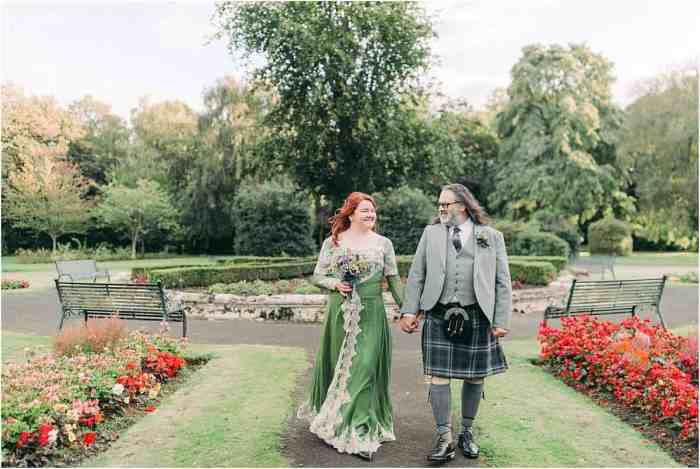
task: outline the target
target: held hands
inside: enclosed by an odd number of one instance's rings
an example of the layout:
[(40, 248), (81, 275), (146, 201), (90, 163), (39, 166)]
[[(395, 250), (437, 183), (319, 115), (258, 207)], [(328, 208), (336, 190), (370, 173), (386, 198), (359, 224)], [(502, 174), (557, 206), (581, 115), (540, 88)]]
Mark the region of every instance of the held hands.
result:
[(336, 290), (343, 296), (347, 296), (348, 293), (352, 292), (352, 286), (346, 283), (338, 281), (335, 285)]
[(503, 337), (508, 333), (508, 330), (498, 327), (493, 327), (492, 330), (493, 335), (498, 338)]
[(417, 315), (404, 315), (400, 320), (399, 324), (402, 331), (410, 334), (417, 331), (419, 327), (419, 320)]

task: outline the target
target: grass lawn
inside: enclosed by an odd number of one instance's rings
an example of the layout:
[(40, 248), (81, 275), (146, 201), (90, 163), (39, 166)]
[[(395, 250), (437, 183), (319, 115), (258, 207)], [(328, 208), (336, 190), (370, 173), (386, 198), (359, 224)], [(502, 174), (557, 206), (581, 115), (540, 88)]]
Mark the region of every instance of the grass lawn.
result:
[[(175, 256), (171, 258), (151, 259), (124, 260), (120, 261), (98, 261), (98, 267), (102, 269), (106, 268), (111, 272), (128, 271), (133, 267), (139, 267), (181, 265), (191, 264), (196, 265), (207, 264), (211, 263), (208, 256), (205, 255), (201, 256)], [(2, 256), (2, 273), (19, 272), (48, 272), (55, 273), (55, 263), (27, 264), (18, 263), (15, 256)]]
[(212, 352), (217, 356), (191, 377), (187, 385), (161, 403), (157, 412), (146, 416), (127, 430), (117, 442), (104, 453), (83, 463), (87, 467), (120, 467), (129, 466), (152, 467), (272, 467), (289, 466), (288, 460), (280, 453), (280, 438), (285, 429), (286, 421), (293, 411), (292, 394), (297, 378), (308, 366), (305, 350), (297, 348), (246, 345), (240, 346), (221, 346), (191, 345), (191, 352)]
[[(478, 418), (475, 423), (475, 432), (482, 451), (479, 462), (489, 466), (550, 467), (574, 466), (603, 467), (677, 467), (681, 466), (655, 444), (583, 395), (569, 387), (531, 363), (529, 359), (537, 356), (538, 346), (535, 341), (504, 341), (504, 348), (509, 360), (510, 369), (506, 373), (489, 378), (485, 390), (486, 399), (481, 402)], [(461, 382), (453, 382), (453, 422), (458, 429), (461, 418)]]
[(45, 336), (38, 336), (2, 330), (1, 336), (2, 340), (2, 344), (1, 348), (2, 354), (2, 362), (15, 362), (25, 360), (25, 355), (24, 350), (26, 346), (31, 348), (50, 345), (50, 338)]
[[(649, 252), (643, 251), (641, 252), (635, 252), (630, 256), (618, 256), (616, 259), (616, 265), (667, 265), (690, 266), (698, 266), (698, 252)], [(589, 255), (588, 251), (580, 254), (585, 257)]]

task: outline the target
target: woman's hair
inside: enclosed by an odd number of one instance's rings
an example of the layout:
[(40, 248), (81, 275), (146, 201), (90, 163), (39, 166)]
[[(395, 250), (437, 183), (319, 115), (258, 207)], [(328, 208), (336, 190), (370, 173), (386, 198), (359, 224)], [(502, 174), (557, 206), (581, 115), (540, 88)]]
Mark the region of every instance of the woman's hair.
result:
[[(487, 225), (490, 223), (490, 219), (485, 210), (479, 203), (470, 191), (462, 184), (455, 183), (443, 186), (442, 191), (446, 190), (452, 192), (455, 196), (456, 200), (464, 204), (466, 208), (467, 216), (476, 224), (483, 225)], [(440, 218), (436, 217), (433, 221), (433, 224), (440, 222)]]
[(329, 223), (331, 226), (331, 230), (332, 240), (335, 246), (339, 246), (338, 235), (350, 228), (350, 215), (352, 215), (360, 203), (364, 201), (370, 201), (376, 210), (376, 202), (370, 195), (360, 192), (352, 192), (345, 200), (341, 208), (336, 211), (335, 215), (329, 218)]

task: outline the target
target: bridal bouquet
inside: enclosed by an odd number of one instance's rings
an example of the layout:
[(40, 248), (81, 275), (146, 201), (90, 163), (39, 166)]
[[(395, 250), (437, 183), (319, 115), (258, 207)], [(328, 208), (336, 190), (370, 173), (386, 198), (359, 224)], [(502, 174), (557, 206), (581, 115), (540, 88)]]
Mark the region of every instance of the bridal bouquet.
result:
[(370, 263), (366, 260), (362, 259), (357, 255), (342, 255), (337, 258), (336, 263), (333, 267), (333, 272), (344, 282), (351, 284), (357, 283), (362, 275), (370, 270)]

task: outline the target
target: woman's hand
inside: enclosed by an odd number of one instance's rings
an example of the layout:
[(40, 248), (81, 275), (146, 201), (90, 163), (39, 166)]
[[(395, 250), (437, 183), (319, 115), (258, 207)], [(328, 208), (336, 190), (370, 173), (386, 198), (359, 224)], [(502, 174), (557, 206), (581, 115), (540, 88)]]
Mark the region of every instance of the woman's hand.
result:
[(352, 292), (352, 286), (346, 283), (338, 281), (335, 285), (336, 290), (342, 295), (345, 296), (349, 293)]

